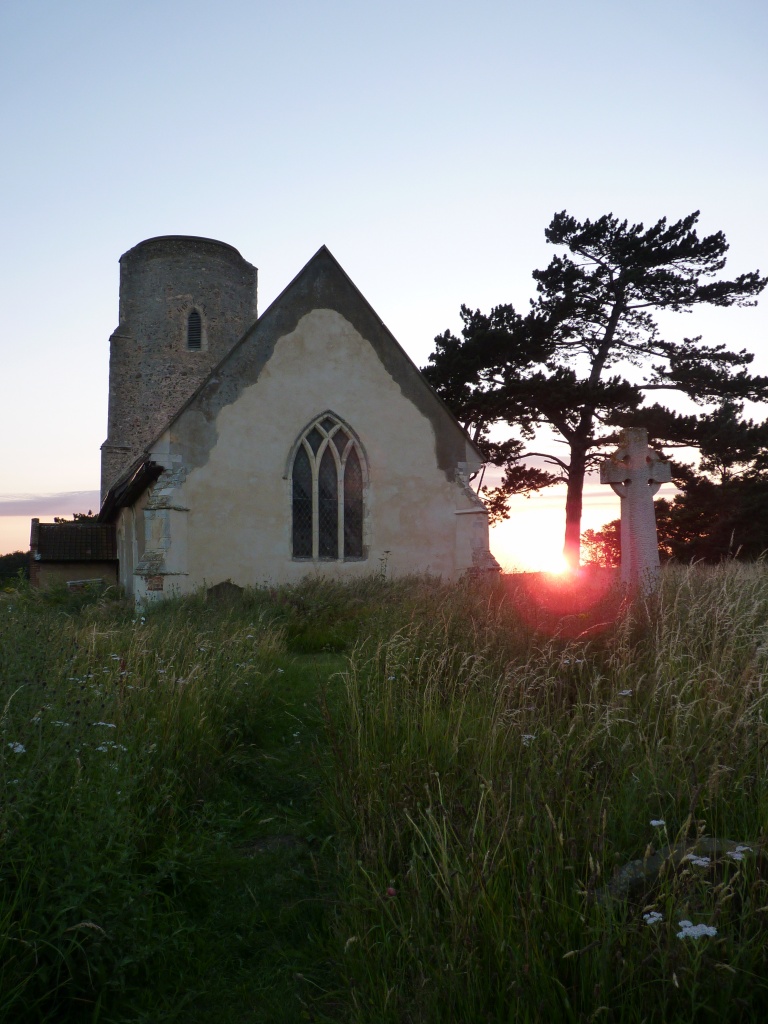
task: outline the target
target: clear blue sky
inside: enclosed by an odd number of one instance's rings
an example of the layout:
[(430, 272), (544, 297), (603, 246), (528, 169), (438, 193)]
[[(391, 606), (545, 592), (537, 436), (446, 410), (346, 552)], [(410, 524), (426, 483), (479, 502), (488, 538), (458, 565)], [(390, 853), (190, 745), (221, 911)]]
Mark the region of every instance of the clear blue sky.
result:
[[(117, 324), (118, 257), (144, 237), (169, 233), (208, 235), (232, 243), (260, 270), (260, 306), (263, 310), (321, 244), (326, 243), (417, 363), (424, 364), (436, 333), (458, 326), (458, 305), (525, 304), (532, 291), (530, 272), (551, 258), (542, 233), (554, 212), (566, 208), (580, 218), (609, 212), (645, 223), (702, 209), (702, 231), (724, 230), (731, 244), (730, 274), (768, 266), (767, 156), (766, 127), (768, 7), (763, 0), (612, 2), (407, 0), (384, 3), (229, 0), (4, 0), (0, 6), (0, 225), (0, 306), (3, 312), (0, 489), (0, 550), (26, 545), (11, 514), (30, 514), (7, 497), (96, 490), (106, 423), (108, 337)], [(671, 331), (750, 348), (768, 373), (768, 305), (756, 309), (678, 318)], [(68, 497), (40, 503), (41, 513), (74, 511)]]

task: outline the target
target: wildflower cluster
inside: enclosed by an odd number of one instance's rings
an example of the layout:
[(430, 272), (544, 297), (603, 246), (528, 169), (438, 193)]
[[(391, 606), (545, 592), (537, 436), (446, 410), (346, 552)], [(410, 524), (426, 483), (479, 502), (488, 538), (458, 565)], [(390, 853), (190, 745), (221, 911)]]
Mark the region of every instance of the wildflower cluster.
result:
[(713, 937), (717, 935), (717, 928), (704, 924), (698, 924), (694, 925), (690, 920), (684, 919), (679, 921), (679, 926), (682, 930), (677, 933), (677, 938), (682, 939), (688, 938), (697, 939), (701, 937)]

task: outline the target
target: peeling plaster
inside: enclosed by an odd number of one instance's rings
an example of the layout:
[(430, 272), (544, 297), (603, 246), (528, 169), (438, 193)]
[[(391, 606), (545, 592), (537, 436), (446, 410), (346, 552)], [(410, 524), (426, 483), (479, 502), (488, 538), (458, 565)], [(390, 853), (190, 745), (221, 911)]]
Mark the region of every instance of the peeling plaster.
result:
[(216, 420), (221, 409), (235, 402), (243, 391), (257, 382), (271, 359), (278, 341), (295, 333), (304, 317), (316, 311), (336, 312), (365, 340), (403, 396), (411, 402), (429, 422), (433, 433), (437, 464), (451, 483), (455, 478), (458, 464), (466, 461), (469, 454), (475, 455), (473, 445), (456, 420), (426, 382), (417, 368), (328, 250), (323, 247), (253, 326), (183, 408), (170, 427), (171, 444), (180, 431), (186, 436), (187, 465), (192, 469), (204, 464), (216, 443)]

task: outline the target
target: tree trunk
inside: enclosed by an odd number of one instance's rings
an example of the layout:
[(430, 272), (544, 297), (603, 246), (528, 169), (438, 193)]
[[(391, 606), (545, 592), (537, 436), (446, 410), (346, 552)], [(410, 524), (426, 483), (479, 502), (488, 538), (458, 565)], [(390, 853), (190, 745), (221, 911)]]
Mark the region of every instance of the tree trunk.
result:
[(586, 446), (582, 444), (571, 443), (570, 467), (567, 486), (565, 535), (564, 544), (564, 557), (569, 568), (574, 571), (579, 568), (580, 562), (581, 526), (583, 494), (583, 490), (586, 468)]

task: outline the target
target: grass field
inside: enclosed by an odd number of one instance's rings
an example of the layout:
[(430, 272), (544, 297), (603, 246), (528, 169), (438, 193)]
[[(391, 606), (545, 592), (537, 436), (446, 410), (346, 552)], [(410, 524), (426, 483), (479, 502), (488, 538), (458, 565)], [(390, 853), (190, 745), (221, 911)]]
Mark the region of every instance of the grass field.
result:
[[(768, 1013), (767, 749), (768, 568), (733, 563), (719, 568), (667, 569), (657, 599), (628, 605), (601, 574), (572, 584), (530, 575), (447, 587), (426, 579), (371, 579), (347, 587), (316, 579), (291, 589), (253, 591), (236, 602), (171, 601), (140, 612), (108, 595), (37, 595), (19, 583), (0, 593), (0, 1020), (12, 1022), (368, 1022), (763, 1021)], [(698, 842), (693, 857), (650, 871), (657, 850)], [(639, 880), (620, 888), (632, 860)]]

